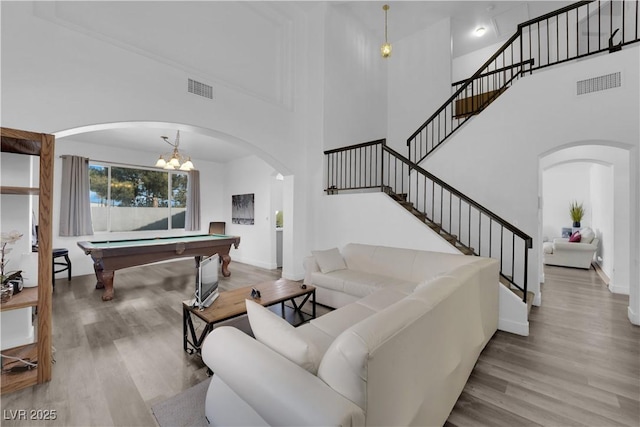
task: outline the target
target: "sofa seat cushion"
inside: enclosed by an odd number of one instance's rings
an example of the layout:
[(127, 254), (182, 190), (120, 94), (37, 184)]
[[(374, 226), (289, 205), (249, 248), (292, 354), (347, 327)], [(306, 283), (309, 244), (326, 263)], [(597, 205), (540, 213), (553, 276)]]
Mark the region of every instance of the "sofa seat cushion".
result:
[(367, 318), (376, 313), (376, 311), (355, 302), (344, 306), (337, 310), (332, 311), (318, 318), (311, 320), (311, 324), (328, 335), (334, 338), (353, 325)]
[(356, 270), (347, 269), (335, 271), (325, 274), (317, 272), (313, 273), (312, 277), (314, 285), (342, 292), (357, 297), (364, 297), (374, 292), (379, 289), (387, 287), (398, 287), (404, 289), (410, 288), (413, 289), (418, 283), (404, 280)]
[(412, 285), (404, 287), (385, 288), (378, 290), (371, 294), (360, 299), (356, 303), (375, 311), (379, 311), (399, 301), (412, 293), (416, 285)]
[(336, 337), (329, 334), (312, 323), (305, 323), (305, 324), (297, 327), (296, 330), (297, 335), (303, 338), (307, 342), (312, 342), (315, 348), (317, 357), (321, 360), (327, 350)]

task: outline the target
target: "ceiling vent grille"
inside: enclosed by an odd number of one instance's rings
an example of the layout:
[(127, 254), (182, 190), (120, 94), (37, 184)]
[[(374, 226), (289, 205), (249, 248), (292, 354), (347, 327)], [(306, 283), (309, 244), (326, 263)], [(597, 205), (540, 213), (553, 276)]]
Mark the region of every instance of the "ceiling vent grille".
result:
[(202, 83), (192, 79), (188, 79), (188, 92), (197, 95), (210, 99), (213, 99), (213, 87), (209, 85)]
[(609, 89), (621, 86), (621, 72), (618, 72), (609, 74), (584, 80), (578, 81), (577, 84), (577, 95), (581, 95), (585, 94)]

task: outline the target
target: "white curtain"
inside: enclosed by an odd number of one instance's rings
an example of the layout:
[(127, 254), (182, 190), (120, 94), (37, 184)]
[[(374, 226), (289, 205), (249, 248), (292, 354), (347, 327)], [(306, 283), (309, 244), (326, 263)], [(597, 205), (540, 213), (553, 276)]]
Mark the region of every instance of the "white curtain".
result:
[(70, 236), (93, 235), (91, 216), (90, 197), (89, 166), (89, 159), (77, 156), (62, 156), (62, 172), (61, 195), (60, 220), (60, 236)]
[(200, 205), (200, 179), (198, 170), (190, 170), (187, 185), (187, 200), (185, 224), (185, 231), (193, 231), (200, 230), (201, 226)]

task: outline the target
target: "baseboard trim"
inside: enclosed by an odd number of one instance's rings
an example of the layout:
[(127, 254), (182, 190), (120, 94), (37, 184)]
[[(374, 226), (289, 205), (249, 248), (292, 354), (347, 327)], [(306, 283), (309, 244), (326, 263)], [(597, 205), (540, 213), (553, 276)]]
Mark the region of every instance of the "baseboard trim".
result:
[(283, 269), (282, 274), (282, 278), (289, 280), (296, 281), (300, 281), (304, 279), (305, 277), (304, 273), (300, 273), (296, 274), (297, 273), (291, 274), (290, 275), (287, 271), (286, 273)]
[(524, 336), (529, 336), (529, 322), (518, 322), (511, 320), (499, 318), (498, 321), (498, 328), (499, 330), (519, 335)]
[(628, 317), (631, 323), (635, 325), (639, 325), (640, 327), (640, 313), (635, 313), (631, 307), (629, 305), (628, 307)]
[(629, 287), (627, 286), (620, 286), (610, 282), (608, 286), (609, 291), (615, 294), (629, 295)]
[(592, 265), (594, 269), (603, 282), (608, 286), (610, 283), (610, 279), (605, 273), (597, 262), (592, 262)]

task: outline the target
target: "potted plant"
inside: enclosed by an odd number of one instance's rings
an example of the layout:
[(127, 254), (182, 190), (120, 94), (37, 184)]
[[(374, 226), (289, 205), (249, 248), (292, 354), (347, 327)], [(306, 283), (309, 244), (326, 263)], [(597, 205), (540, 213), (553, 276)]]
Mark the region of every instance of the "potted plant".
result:
[(580, 223), (585, 213), (584, 208), (582, 203), (578, 204), (577, 201), (573, 201), (570, 205), (570, 215), (573, 222), (573, 227), (577, 227), (578, 228), (580, 227)]

